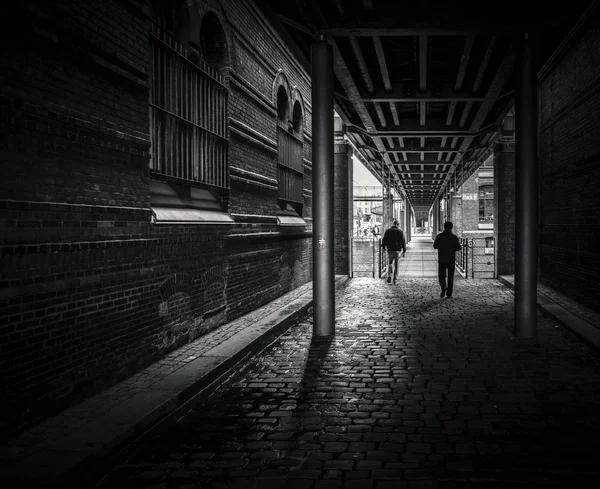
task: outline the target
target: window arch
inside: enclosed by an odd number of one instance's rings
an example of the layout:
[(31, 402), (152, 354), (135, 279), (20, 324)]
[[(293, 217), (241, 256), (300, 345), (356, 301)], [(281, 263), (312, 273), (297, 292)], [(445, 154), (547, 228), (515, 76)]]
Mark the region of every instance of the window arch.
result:
[(294, 131), (302, 140), (304, 137), (305, 112), (304, 101), (300, 92), (295, 86), (292, 94), (293, 110), (292, 119), (292, 123)]
[(183, 2), (171, 3), (165, 0), (153, 0), (154, 25), (151, 34), (151, 69), (152, 83), (150, 96), (151, 150), (150, 168), (152, 176), (160, 180), (176, 183), (178, 195), (185, 200), (193, 199), (195, 186), (216, 192), (229, 187), (227, 123), (228, 103), (228, 89), (225, 76), (229, 66), (228, 44), (224, 29), (218, 16), (211, 12), (205, 13), (201, 23), (195, 6), (185, 7)]
[(299, 135), (303, 135), (303, 112), (300, 103), (296, 101), (294, 104), (292, 124), (295, 133)]
[(229, 68), (229, 58), (227, 38), (222, 25), (215, 13), (209, 11), (203, 16), (200, 28), (200, 37), (201, 55), (204, 61), (223, 76), (226, 76)]
[(277, 117), (278, 166), (277, 170), (278, 180), (278, 200), (280, 207), (284, 210), (293, 210), (301, 216), (303, 205), (303, 117), (302, 106), (295, 101), (291, 111), (290, 108), (292, 97), (289, 84), (285, 75), (280, 71), (275, 79), (274, 88), (274, 102), (276, 103)]
[(280, 86), (277, 92), (277, 111), (278, 123), (286, 127), (288, 126), (289, 116), (289, 106), (288, 95), (286, 91), (284, 86)]

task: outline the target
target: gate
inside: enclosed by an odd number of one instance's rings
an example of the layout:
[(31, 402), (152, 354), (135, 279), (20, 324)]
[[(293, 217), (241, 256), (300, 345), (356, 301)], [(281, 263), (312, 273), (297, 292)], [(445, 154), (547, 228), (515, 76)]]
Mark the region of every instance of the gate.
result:
[(462, 248), (456, 255), (455, 260), (456, 268), (464, 278), (495, 278), (495, 262), (494, 237), (477, 237), (458, 237)]
[(495, 274), (495, 264), (494, 241), (494, 237), (474, 237), (470, 239), (469, 237), (471, 254), (471, 278), (494, 278)]
[(463, 277), (468, 278), (469, 266), (469, 240), (464, 237), (459, 237), (459, 241), (461, 245), (461, 250), (455, 254), (455, 264), (456, 268)]
[(381, 278), (386, 268), (387, 262), (380, 246), (381, 238), (374, 236), (369, 237), (354, 237), (351, 239), (352, 247), (352, 277), (376, 277)]

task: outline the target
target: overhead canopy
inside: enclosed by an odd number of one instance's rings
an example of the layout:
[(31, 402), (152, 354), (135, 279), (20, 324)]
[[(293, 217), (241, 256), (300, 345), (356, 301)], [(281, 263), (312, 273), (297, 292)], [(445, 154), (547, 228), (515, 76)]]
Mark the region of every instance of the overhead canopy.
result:
[(538, 68), (542, 67), (579, 17), (591, 2), (574, 0), (567, 5), (556, 3), (533, 9), (526, 2), (504, 1), (493, 5), (488, 2), (400, 2), (396, 0), (259, 0), (258, 3), (295, 54), (308, 66), (311, 45), (317, 33), (324, 33), (334, 49), (334, 107), (346, 124), (348, 138), (358, 150), (360, 159), (380, 181), (390, 182), (410, 202), (417, 213), (425, 215), (435, 201), (456, 180), (456, 186), (470, 176), (490, 153), (493, 142), (499, 137), (502, 125), (514, 104), (516, 42), (527, 30), (534, 39)]

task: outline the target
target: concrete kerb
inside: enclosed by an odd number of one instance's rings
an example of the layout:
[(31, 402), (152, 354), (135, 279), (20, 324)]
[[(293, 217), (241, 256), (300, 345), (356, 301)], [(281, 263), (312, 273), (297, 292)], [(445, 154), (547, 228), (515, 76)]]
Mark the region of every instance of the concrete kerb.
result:
[[(537, 308), (544, 314), (558, 322), (562, 326), (575, 335), (589, 347), (600, 353), (600, 329), (591, 324), (587, 321), (572, 313), (560, 305), (554, 302), (538, 291), (537, 296)], [(514, 280), (512, 276), (499, 276), (499, 281), (514, 291)]]
[[(231, 354), (227, 356), (221, 356), (222, 360), (169, 399), (139, 419), (135, 423), (108, 442), (89, 453), (84, 459), (52, 480), (45, 482), (45, 488), (66, 487), (70, 482), (79, 483), (99, 477), (107, 461), (116, 459), (131, 442), (158, 425), (184, 412), (188, 403), (201, 392), (209, 392), (220, 384), (220, 380), (236, 365), (245, 359), (255, 355), (267, 348), (297, 320), (309, 316), (313, 303), (311, 291), (293, 301), (283, 312), (272, 313), (258, 322), (269, 324), (266, 329), (253, 338), (238, 344), (237, 352), (230, 348)], [(345, 286), (349, 280), (348, 276), (337, 276), (335, 284), (336, 291)], [(212, 349), (217, 350), (220, 346)]]

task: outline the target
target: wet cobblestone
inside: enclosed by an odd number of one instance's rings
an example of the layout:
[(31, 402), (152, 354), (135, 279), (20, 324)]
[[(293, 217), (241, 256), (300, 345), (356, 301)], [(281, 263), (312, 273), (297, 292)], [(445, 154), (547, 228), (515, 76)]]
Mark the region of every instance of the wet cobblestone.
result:
[(531, 340), (516, 339), (511, 332), (513, 321), (513, 296), (508, 288), (492, 280), (457, 280), (453, 299), (439, 299), (436, 279), (403, 279), (396, 287), (376, 279), (354, 279), (336, 294), (336, 337), (312, 339), (311, 319), (296, 324), (264, 352), (238, 368), (211, 395), (196, 399), (181, 418), (161, 425), (131, 445), (95, 485), (102, 488), (244, 488), (369, 489), (404, 488), (585, 487), (600, 474), (597, 459), (600, 447), (600, 363), (597, 355), (547, 317), (538, 315), (538, 338)]

